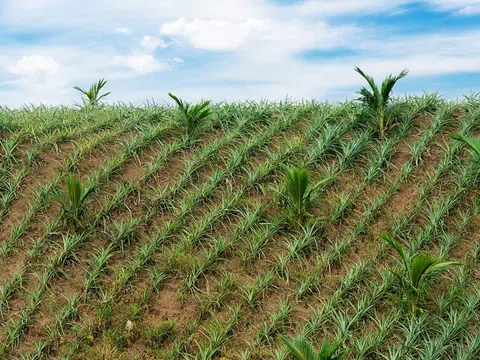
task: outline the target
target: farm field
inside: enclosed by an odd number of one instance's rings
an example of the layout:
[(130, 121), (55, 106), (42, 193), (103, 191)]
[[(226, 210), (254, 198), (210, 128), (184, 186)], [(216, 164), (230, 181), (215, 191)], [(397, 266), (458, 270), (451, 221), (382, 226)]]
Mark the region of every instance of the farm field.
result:
[[(466, 144), (451, 137), (457, 134), (477, 139), (480, 134), (480, 101), (475, 96), (458, 102), (444, 100), (434, 95), (395, 99), (395, 121), (381, 135), (362, 103), (278, 102), (211, 104), (211, 113), (186, 135), (178, 126), (179, 113), (177, 107), (151, 104), (141, 107), (118, 105), (79, 108), (51, 107), (0, 108), (0, 321), (0, 359), (291, 359), (281, 336), (290, 339), (300, 336), (319, 350), (323, 344), (333, 344), (344, 359), (480, 359), (480, 208), (477, 155)], [(404, 267), (412, 266), (418, 253), (439, 269), (419, 274), (407, 289)], [(304, 175), (305, 202), (296, 203), (287, 175)], [(70, 213), (66, 183), (77, 179), (78, 212)], [(400, 261), (401, 248), (406, 252), (406, 263)]]

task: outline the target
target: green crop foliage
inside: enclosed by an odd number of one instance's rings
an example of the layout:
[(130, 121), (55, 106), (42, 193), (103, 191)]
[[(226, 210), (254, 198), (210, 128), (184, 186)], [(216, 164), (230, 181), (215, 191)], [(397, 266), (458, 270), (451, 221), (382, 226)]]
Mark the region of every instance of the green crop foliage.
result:
[(152, 347), (158, 347), (161, 343), (164, 340), (168, 337), (172, 335), (173, 329), (175, 325), (175, 321), (169, 320), (171, 321), (164, 321), (150, 328), (147, 328), (145, 333), (148, 340)]
[(381, 138), (385, 137), (385, 133), (392, 121), (392, 117), (395, 107), (391, 106), (391, 101), (392, 91), (397, 81), (408, 75), (408, 71), (406, 69), (402, 71), (396, 76), (390, 75), (386, 77), (382, 84), (381, 88), (378, 87), (372, 77), (364, 73), (360, 68), (356, 67), (355, 71), (361, 75), (367, 82), (370, 88), (370, 90), (365, 87), (362, 87), (359, 92), (360, 96), (359, 100), (361, 100), (373, 113), (378, 125), (378, 130)]
[(281, 197), (288, 217), (293, 224), (299, 225), (304, 224), (307, 218), (311, 217), (309, 211), (312, 207), (316, 199), (313, 196), (316, 189), (328, 182), (331, 178), (325, 178), (312, 186), (310, 179), (311, 176), (309, 170), (302, 168), (289, 168), (285, 167), (285, 178), (284, 182), (285, 190), (284, 192), (280, 192), (274, 189)]
[(382, 233), (378, 236), (393, 246), (400, 256), (403, 267), (402, 272), (393, 272), (400, 281), (403, 286), (402, 302), (406, 305), (413, 316), (418, 315), (425, 310), (421, 307), (421, 303), (427, 292), (426, 279), (431, 274), (436, 271), (458, 265), (463, 263), (454, 261), (444, 262), (427, 252), (421, 252), (413, 256), (407, 253), (399, 242), (394, 239), (390, 233)]
[(108, 92), (100, 95), (102, 88), (106, 85), (107, 81), (103, 79), (99, 79), (98, 82), (92, 84), (89, 89), (83, 89), (77, 86), (74, 87), (74, 89), (82, 93), (84, 96), (82, 99), (83, 107), (95, 107), (101, 104), (100, 100), (108, 96), (112, 92)]
[(207, 117), (212, 113), (209, 107), (211, 101), (204, 101), (198, 104), (192, 105), (180, 99), (171, 93), (167, 93), (176, 103), (180, 112), (182, 125), (185, 129), (186, 133), (188, 137), (192, 137), (197, 129), (200, 123)]
[(19, 144), (19, 140), (6, 139), (4, 141), (0, 140), (0, 147), (2, 151), (2, 161), (9, 162), (13, 162), (15, 161), (15, 157), (14, 153), (17, 148)]
[(480, 140), (472, 137), (469, 137), (458, 134), (451, 137), (454, 139), (460, 141), (467, 145), (476, 155), (475, 160), (476, 161), (480, 163)]
[(289, 353), (294, 359), (299, 360), (338, 360), (342, 359), (342, 352), (338, 352), (340, 345), (336, 345), (325, 342), (322, 345), (319, 351), (318, 351), (304, 338), (300, 336), (295, 337), (294, 339), (290, 340), (280, 335), (281, 340), (286, 346)]
[(71, 176), (65, 177), (65, 185), (66, 189), (62, 191), (57, 191), (51, 194), (52, 199), (59, 203), (61, 207), (61, 211), (60, 215), (63, 220), (70, 231), (74, 231), (78, 230), (82, 227), (82, 223), (84, 219), (84, 215), (85, 208), (88, 202), (88, 198), (93, 189), (94, 188), (86, 188), (77, 177)]
[(475, 154), (472, 160), (474, 167), (472, 171), (472, 177), (477, 184), (480, 180), (480, 140), (475, 138), (462, 135), (458, 134), (451, 137), (461, 142), (468, 146)]
[[(380, 140), (373, 111), (359, 103), (243, 103), (209, 105), (213, 115), (203, 118), (189, 135), (182, 111), (176, 106), (109, 104), (80, 110), (69, 107), (0, 108), (0, 119), (8, 119), (12, 130), (1, 134), (0, 184), (2, 233), (0, 263), (5, 270), (0, 284), (1, 352), (4, 358), (35, 359), (57, 357), (64, 359), (104, 357), (186, 359), (359, 359), (478, 358), (479, 342), (474, 338), (480, 304), (478, 226), (479, 204), (470, 177), (479, 156), (471, 140), (450, 141), (451, 128), (468, 139), (478, 138), (479, 102), (443, 101), (436, 94), (388, 101), (400, 110), (385, 129), (386, 138)], [(401, 244), (398, 256), (389, 243), (376, 236), (378, 228), (384, 228)], [(466, 264), (458, 270), (447, 261), (459, 259)], [(287, 335), (289, 348), (277, 335)], [(407, 193), (410, 198), (396, 205)], [(361, 116), (370, 123), (358, 123)]]

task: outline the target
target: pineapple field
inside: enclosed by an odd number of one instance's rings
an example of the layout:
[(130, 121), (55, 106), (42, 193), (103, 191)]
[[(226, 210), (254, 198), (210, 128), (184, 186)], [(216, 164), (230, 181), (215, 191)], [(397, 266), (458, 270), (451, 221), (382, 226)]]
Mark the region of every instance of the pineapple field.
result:
[(295, 102), (188, 103), (170, 93), (174, 105), (101, 105), (99, 94), (105, 80), (82, 92), (87, 98), (77, 107), (26, 106), (20, 109), (0, 108), (1, 155), (0, 182), (0, 359), (408, 359), (480, 359), (480, 201), (478, 197), (480, 178), (480, 99), (474, 96), (453, 102), (434, 95), (389, 98), (394, 83), (406, 73), (385, 80), (388, 86), (377, 89), (372, 79), (357, 69), (370, 83), (372, 90), (361, 89), (362, 100), (339, 103)]

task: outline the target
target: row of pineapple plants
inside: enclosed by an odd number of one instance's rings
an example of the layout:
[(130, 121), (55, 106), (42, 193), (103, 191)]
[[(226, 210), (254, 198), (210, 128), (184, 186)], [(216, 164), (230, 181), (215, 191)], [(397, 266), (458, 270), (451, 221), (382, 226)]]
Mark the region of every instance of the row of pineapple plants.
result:
[[(148, 298), (148, 296), (144, 296), (144, 294), (143, 296), (144, 292), (142, 292), (142, 298), (145, 299), (143, 298)], [(207, 259), (210, 259), (207, 261), (212, 261), (212, 258), (211, 257), (207, 257)], [(218, 253), (218, 250), (216, 251), (214, 251), (213, 254)], [(180, 248), (184, 247), (183, 244), (182, 246), (180, 242)], [(220, 248), (222, 247), (220, 243)], [(312, 152), (312, 154), (314, 153), (316, 152)], [(218, 249), (218, 247), (216, 248)], [(193, 231), (194, 233), (194, 230)]]
[[(69, 228), (77, 229), (81, 226), (80, 222), (85, 203), (89, 193), (91, 190), (85, 190), (76, 179), (70, 179), (71, 181), (70, 186), (72, 194), (79, 194), (74, 196), (73, 199), (78, 198), (81, 202), (75, 203), (70, 201), (69, 192), (65, 194), (59, 194), (58, 199), (63, 203), (62, 210), (62, 216), (63, 220)], [(108, 178), (112, 172), (120, 167), (119, 161), (114, 160), (112, 166), (108, 162), (103, 171), (98, 171), (91, 176), (96, 181), (90, 181), (88, 188), (93, 189), (97, 187), (100, 180)], [(126, 145), (125, 144), (126, 152), (130, 153), (129, 149), (141, 150), (140, 143), (135, 142), (134, 146)], [(115, 159), (127, 160), (128, 158), (121, 152), (116, 155)], [(76, 244), (84, 241), (86, 239), (78, 239), (74, 240), (71, 240), (72, 243)], [(102, 211), (101, 210), (93, 224), (96, 224), (101, 217)], [(118, 188), (124, 196), (128, 195), (128, 192), (122, 191), (122, 187)], [(113, 208), (110, 202), (105, 202), (109, 209)], [(84, 237), (88, 234), (84, 232), (80, 238)], [(68, 236), (64, 238), (70, 242), (70, 237)], [(117, 197), (117, 201), (120, 203), (122, 199)], [(147, 169), (151, 174), (151, 166)], [(150, 138), (152, 133), (147, 133)], [(38, 251), (36, 251), (37, 255), (38, 257)], [(48, 236), (49, 232), (45, 235)], [(233, 133), (238, 134), (238, 132)]]
[[(256, 183), (269, 173), (271, 166), (266, 166), (265, 168), (258, 170), (258, 169), (250, 173), (248, 177), (249, 181), (255, 184), (252, 186), (257, 186)], [(192, 200), (188, 203), (191, 207), (190, 203), (194, 205), (203, 198), (207, 198), (211, 192), (207, 186), (203, 193), (198, 191), (197, 194), (191, 197)], [(188, 130), (188, 115), (184, 115), (184, 118), (187, 130), (187, 137), (191, 137), (193, 133)], [(351, 142), (352, 147), (347, 144), (343, 149), (347, 153), (353, 149), (354, 152), (355, 148), (355, 143)], [(305, 212), (297, 212), (296, 217), (297, 215), (299, 221), (302, 221), (306, 214)], [(183, 113), (186, 113), (182, 106), (185, 107), (181, 101), (177, 98), (176, 100)], [(218, 219), (223, 218), (219, 215), (220, 216), (212, 216), (210, 222), (213, 222)], [(198, 111), (204, 111), (208, 104), (204, 106), (202, 104), (199, 106), (200, 110)], [(333, 216), (333, 218), (337, 218), (341, 215), (342, 211), (337, 211), (336, 215)], [(225, 204), (224, 208), (228, 208), (228, 207), (233, 204), (227, 201)], [(168, 196), (163, 196), (166, 194), (162, 194), (161, 200), (168, 200)], [(234, 204), (239, 200), (235, 197), (231, 197)], [(215, 185), (219, 183), (218, 179), (216, 179), (211, 183)], [(238, 315), (238, 311), (241, 309), (234, 309), (233, 313)], [(191, 210), (187, 210), (181, 211), (180, 214), (187, 213)], [(189, 240), (183, 247), (191, 245)], [(346, 202), (341, 203), (341, 208), (345, 206)], [(296, 144), (292, 144), (292, 148), (296, 148)], [(462, 140), (466, 142), (470, 140), (464, 138), (465, 139)], [(420, 157), (416, 157), (417, 163)], [(184, 186), (179, 186), (178, 189), (180, 189)], [(172, 192), (173, 196), (177, 193)], [(385, 135), (381, 133), (382, 138)], [(194, 237), (198, 238), (198, 234)], [(127, 277), (127, 281), (130, 279)], [(294, 176), (293, 172), (291, 175)], [(195, 125), (192, 126), (195, 128)], [(222, 212), (218, 212), (219, 214)], [(170, 197), (173, 198), (174, 196)]]
[[(151, 168), (147, 168), (146, 170), (150, 172), (151, 170)], [(97, 219), (101, 217), (97, 215)], [(206, 163), (208, 159), (205, 159), (205, 161)], [(121, 201), (123, 199), (117, 199)], [(111, 206), (110, 207), (111, 209)], [(101, 211), (100, 212), (101, 214)]]
[(261, 281), (260, 283), (262, 283)]
[[(157, 249), (175, 230), (175, 228), (181, 225), (184, 218), (193, 210), (195, 205), (203, 198), (207, 198), (226, 178), (231, 177), (236, 170), (238, 171), (244, 162), (242, 159), (249, 155), (249, 151), (244, 151), (256, 143), (254, 140), (246, 144), (246, 149), (236, 149), (227, 163), (225, 167), (225, 171), (222, 171), (220, 176), (214, 173), (210, 178), (206, 180), (201, 187), (192, 193), (188, 194), (188, 199), (184, 201), (185, 206), (178, 208), (176, 212), (175, 221), (167, 224), (160, 232), (151, 236), (151, 240), (145, 245), (137, 251), (138, 261), (133, 260), (123, 269), (119, 269), (115, 288), (111, 289), (113, 296), (132, 279), (134, 274), (148, 264), (148, 259), (153, 256)], [(232, 201), (239, 201), (240, 190), (228, 200), (224, 199), (224, 204), (232, 204)], [(215, 208), (214, 214), (222, 214), (221, 208), (229, 209), (228, 205)], [(283, 122), (289, 123), (296, 118), (292, 116), (283, 120)], [(323, 122), (323, 118), (315, 122), (316, 128)], [(298, 148), (298, 141), (294, 141), (295, 148)], [(279, 150), (279, 155), (287, 156)], [(268, 137), (262, 141), (263, 144), (268, 138)], [(288, 145), (286, 149), (291, 149)], [(222, 218), (217, 216), (218, 219)]]
[[(304, 331), (304, 335), (312, 336), (316, 332), (314, 329), (322, 328), (329, 316), (336, 315), (336, 321), (340, 324), (353, 324), (337, 313), (335, 313), (337, 305), (337, 301), (341, 299), (344, 294), (344, 292), (336, 293), (334, 297), (327, 301), (328, 307), (323, 306), (314, 312), (314, 317), (303, 327)], [(374, 290), (371, 296), (364, 299), (359, 300), (359, 304), (362, 304), (363, 308), (348, 312), (354, 314), (354, 320), (358, 321), (365, 310), (373, 306), (372, 301), (382, 299), (386, 292), (390, 289), (388, 285), (392, 286), (392, 278), (384, 274), (378, 283), (373, 285)], [(453, 144), (454, 152), (448, 150), (443, 164), (447, 165), (441, 167), (429, 178), (433, 181), (427, 184), (420, 192), (422, 196), (417, 203), (412, 212), (421, 208), (424, 204), (422, 200), (427, 193), (431, 190), (435, 182), (439, 179), (440, 175), (451, 169), (454, 163), (451, 156), (458, 150), (457, 146)], [(346, 281), (350, 284), (355, 283), (362, 279), (364, 272), (364, 267), (373, 267), (377, 260), (385, 250), (385, 246), (380, 246), (372, 259), (353, 267), (352, 271), (347, 273)], [(445, 206), (452, 206), (456, 203), (452, 198), (448, 197), (441, 201), (437, 207), (434, 206), (431, 211), (429, 227), (431, 227), (441, 220), (441, 216), (445, 216), (448, 212)], [(403, 227), (409, 222), (414, 214), (409, 214), (400, 219), (393, 228), (396, 232), (401, 232)], [(469, 170), (464, 169), (460, 176), (460, 180), (456, 189), (461, 193), (466, 190), (465, 183)], [(437, 259), (431, 257), (426, 253), (420, 253), (422, 257), (428, 258), (431, 265), (437, 265), (442, 266), (439, 258)], [(475, 123), (476, 116), (472, 116), (469, 123), (464, 124), (463, 128), (469, 130)], [(429, 240), (425, 236), (432, 233), (425, 232), (421, 232), (421, 242), (425, 243)], [(358, 279), (352, 278), (353, 270), (359, 275)], [(413, 254), (419, 250), (414, 248), (411, 250)], [(419, 257), (414, 261), (418, 263), (421, 257)], [(348, 287), (344, 286), (339, 289), (341, 290)], [(385, 283), (388, 279), (389, 284)], [(390, 239), (390, 236), (384, 236)], [(446, 266), (451, 263), (445, 263)]]

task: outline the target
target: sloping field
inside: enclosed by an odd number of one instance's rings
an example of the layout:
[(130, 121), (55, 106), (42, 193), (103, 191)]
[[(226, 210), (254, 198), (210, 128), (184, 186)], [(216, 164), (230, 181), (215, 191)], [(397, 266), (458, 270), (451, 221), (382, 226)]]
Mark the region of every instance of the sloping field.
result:
[[(318, 349), (325, 342), (338, 345), (345, 359), (480, 359), (480, 233), (478, 187), (471, 175), (475, 153), (449, 135), (457, 134), (478, 137), (480, 130), (480, 102), (472, 100), (454, 104), (429, 96), (399, 102), (400, 112), (384, 138), (379, 137), (361, 104), (271, 103), (215, 105), (192, 139), (179, 129), (176, 108), (114, 106), (95, 109), (48, 108), (0, 109), (1, 152), (0, 217), (0, 358), (5, 359), (213, 359), (288, 359), (288, 354), (279, 334), (291, 339), (300, 334)], [(424, 250), (444, 261), (461, 261), (429, 274), (416, 294), (407, 296), (399, 253), (378, 234), (388, 232), (412, 256)], [(287, 166), (309, 169), (312, 205), (307, 216), (297, 220), (285, 206)], [(69, 222), (53, 194), (61, 195), (70, 173), (78, 176), (87, 194), (78, 222)]]

